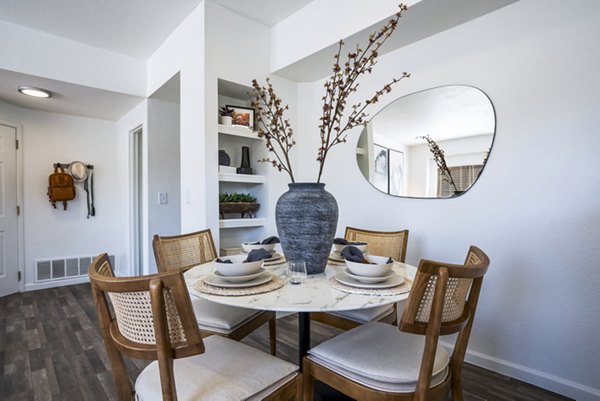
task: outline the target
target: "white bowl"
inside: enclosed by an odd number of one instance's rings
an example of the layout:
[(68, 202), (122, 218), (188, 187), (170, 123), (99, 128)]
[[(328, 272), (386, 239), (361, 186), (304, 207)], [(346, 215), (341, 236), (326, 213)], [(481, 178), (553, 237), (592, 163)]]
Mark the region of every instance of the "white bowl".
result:
[(375, 277), (379, 277), (387, 275), (390, 271), (394, 263), (386, 263), (389, 259), (389, 257), (381, 256), (369, 255), (365, 255), (366, 259), (375, 264), (370, 264), (354, 262), (345, 259), (345, 264), (352, 274), (360, 276)]
[(356, 245), (350, 244), (346, 245), (338, 244), (333, 244), (334, 246), (335, 252), (340, 253), (341, 253), (342, 250), (348, 246), (354, 246), (364, 253), (367, 250), (368, 244), (366, 243), (362, 245)]
[(256, 273), (262, 268), (263, 260), (252, 262), (243, 262), (247, 257), (247, 255), (230, 255), (228, 256), (221, 257), (221, 260), (231, 260), (232, 263), (220, 263), (215, 260), (214, 264), (217, 271), (223, 276), (241, 276), (250, 275)]
[(263, 249), (267, 251), (272, 253), (274, 251), (276, 244), (254, 244), (251, 242), (245, 242), (241, 244), (241, 245), (244, 251), (247, 253), (251, 252), (252, 250), (259, 249)]

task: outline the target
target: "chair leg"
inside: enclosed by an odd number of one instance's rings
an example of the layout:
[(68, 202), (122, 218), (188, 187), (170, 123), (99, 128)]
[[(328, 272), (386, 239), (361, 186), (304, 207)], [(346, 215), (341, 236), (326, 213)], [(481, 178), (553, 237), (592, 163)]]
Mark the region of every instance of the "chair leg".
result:
[(303, 360), (303, 369), (302, 373), (303, 391), (303, 401), (314, 401), (314, 377), (311, 375), (309, 362), (308, 362), (306, 356)]
[(451, 376), (451, 389), (453, 401), (463, 401), (464, 399), (463, 395), (462, 380), (462, 366), (452, 366)]
[(276, 334), (276, 318), (274, 317), (269, 320), (269, 329), (270, 349), (270, 353), (275, 356), (276, 356), (276, 343), (277, 339)]

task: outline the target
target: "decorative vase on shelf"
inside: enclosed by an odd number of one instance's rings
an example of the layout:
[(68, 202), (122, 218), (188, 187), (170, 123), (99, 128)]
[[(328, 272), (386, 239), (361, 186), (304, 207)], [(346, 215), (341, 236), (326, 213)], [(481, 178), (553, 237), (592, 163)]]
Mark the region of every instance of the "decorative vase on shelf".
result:
[(275, 211), (276, 225), (283, 252), (288, 261), (305, 260), (308, 274), (316, 274), (324, 272), (331, 249), (337, 227), (338, 217), (338, 205), (333, 195), (325, 190), (325, 183), (290, 183), (288, 191), (281, 195), (277, 202)]
[(243, 146), (242, 149), (242, 156), (241, 163), (240, 167), (236, 170), (237, 174), (253, 174), (253, 170), (250, 166), (250, 158), (249, 147), (247, 146)]

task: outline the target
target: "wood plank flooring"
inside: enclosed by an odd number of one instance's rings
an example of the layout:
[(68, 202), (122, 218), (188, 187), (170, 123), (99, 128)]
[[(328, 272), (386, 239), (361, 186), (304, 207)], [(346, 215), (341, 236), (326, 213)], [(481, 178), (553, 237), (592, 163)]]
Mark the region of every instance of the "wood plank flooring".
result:
[[(6, 401), (67, 401), (82, 400), (103, 401), (116, 399), (108, 362), (99, 330), (89, 284), (80, 284), (63, 287), (16, 294), (0, 298), (0, 399)], [(470, 401), (525, 400), (556, 401), (569, 399), (505, 376), (467, 364), (464, 370), (465, 400)], [(295, 363), (297, 352), (297, 320), (293, 314), (278, 320), (278, 356)], [(313, 346), (337, 334), (338, 330), (313, 322), (311, 336)], [(265, 325), (242, 341), (268, 352), (268, 331)], [(134, 377), (146, 366), (146, 361), (127, 360), (130, 377)], [(339, 398), (326, 390), (319, 400), (332, 401)]]

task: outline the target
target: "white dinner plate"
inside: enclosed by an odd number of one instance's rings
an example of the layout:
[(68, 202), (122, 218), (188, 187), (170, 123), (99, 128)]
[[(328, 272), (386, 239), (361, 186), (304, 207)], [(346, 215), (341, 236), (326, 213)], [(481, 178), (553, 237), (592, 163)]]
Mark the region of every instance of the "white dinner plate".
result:
[(225, 280), (221, 277), (214, 275), (210, 275), (205, 278), (205, 282), (210, 285), (218, 287), (229, 288), (235, 288), (252, 287), (264, 284), (272, 280), (273, 278), (272, 274), (268, 272), (264, 271), (259, 275), (255, 278), (248, 281), (235, 283)]
[(371, 276), (363, 276), (352, 274), (347, 267), (344, 271), (345, 274), (351, 278), (358, 281), (365, 283), (376, 283), (383, 282), (391, 278), (395, 273), (392, 271), (390, 271), (386, 274), (382, 276), (375, 277)]
[(364, 283), (354, 279), (350, 277), (344, 272), (339, 272), (335, 277), (336, 280), (342, 284), (354, 287), (361, 288), (369, 288), (378, 289), (389, 288), (401, 285), (404, 281), (403, 277), (395, 273), (389, 278), (386, 281), (377, 283)]
[(256, 272), (248, 275), (238, 276), (228, 276), (224, 275), (217, 271), (214, 272), (214, 275), (220, 278), (225, 281), (229, 282), (234, 283), (246, 282), (258, 277), (259, 276), (266, 271), (264, 270), (266, 269), (261, 268)]

